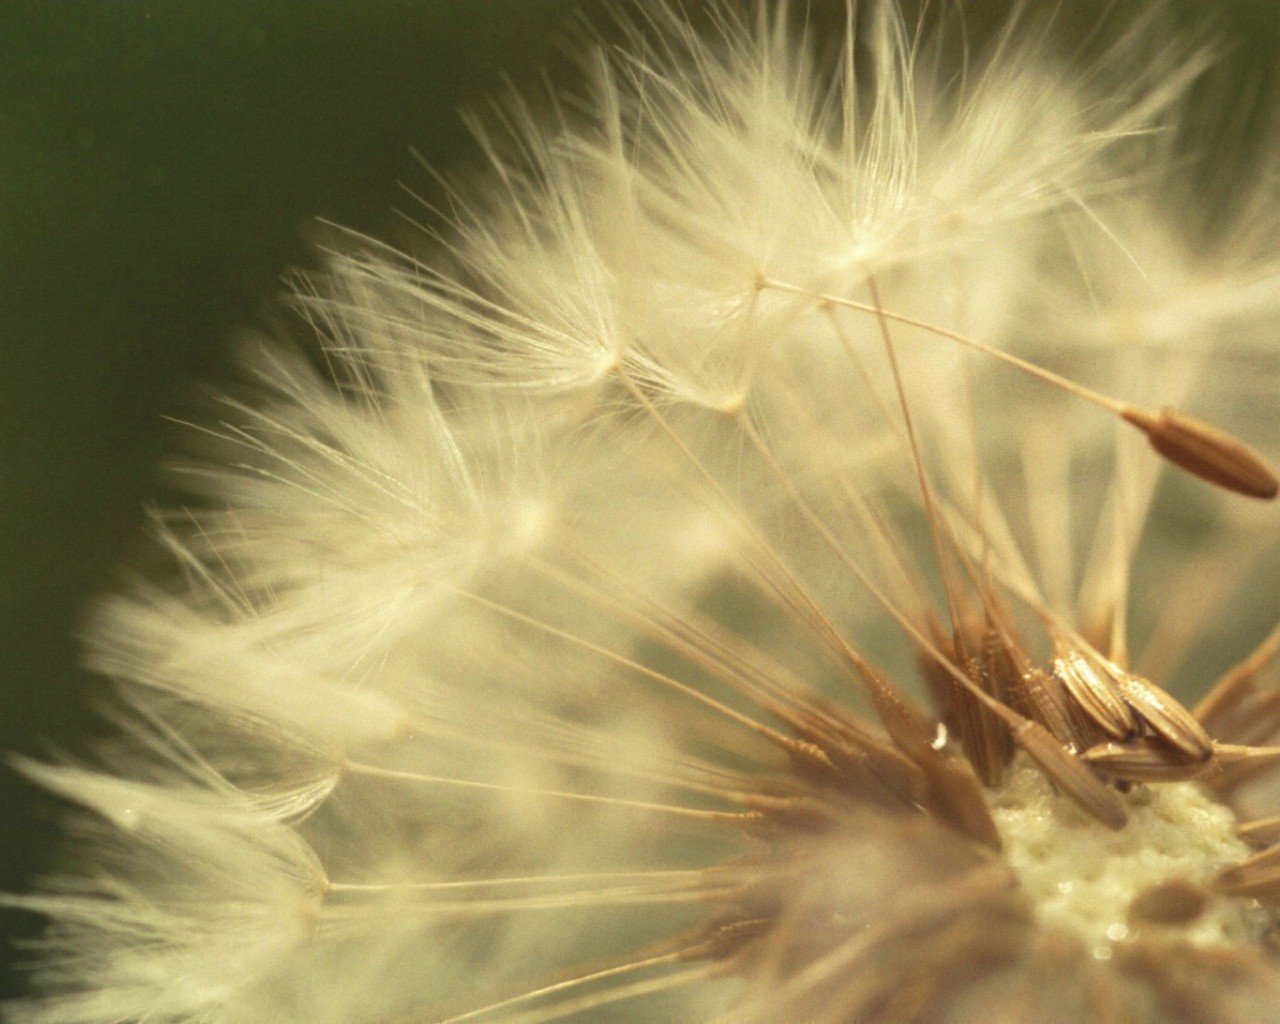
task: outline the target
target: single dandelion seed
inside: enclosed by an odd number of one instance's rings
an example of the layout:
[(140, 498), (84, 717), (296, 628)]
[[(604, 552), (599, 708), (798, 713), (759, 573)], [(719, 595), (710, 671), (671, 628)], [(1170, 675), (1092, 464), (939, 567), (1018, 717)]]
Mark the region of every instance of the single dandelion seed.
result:
[(984, 48), (939, 25), (909, 25), (890, 3), (838, 6), (844, 35), (833, 56), (787, 4), (714, 5), (701, 31), (663, 4), (586, 64), (595, 90), (545, 123), (518, 101), (478, 134), (492, 171), (450, 195), (451, 220), (416, 257), (356, 235), (296, 300), (315, 337), (311, 356), (266, 339), (245, 353), (257, 396), (226, 401), (215, 425), (196, 428), (212, 452), (178, 469), (199, 500), (155, 524), (172, 569), (100, 603), (89, 637), (89, 662), (120, 686), (119, 726), (97, 769), (22, 765), (86, 813), (71, 824), (78, 862), (14, 904), (49, 916), (29, 996), (6, 1009), (30, 1024), (671, 1020), (716, 1022), (1269, 1020), (1279, 997), (1280, 825), (1270, 771), (1280, 759), (1279, 628), (1246, 615), (1274, 591), (1275, 506), (1275, 476), (1280, 217), (1267, 180), (1215, 236), (1190, 223), (1178, 124), (1187, 91), (1211, 58), (1162, 36), (1157, 14), (1136, 16), (1100, 57), (1061, 61), (1046, 42), (1052, 24), (1017, 16)]

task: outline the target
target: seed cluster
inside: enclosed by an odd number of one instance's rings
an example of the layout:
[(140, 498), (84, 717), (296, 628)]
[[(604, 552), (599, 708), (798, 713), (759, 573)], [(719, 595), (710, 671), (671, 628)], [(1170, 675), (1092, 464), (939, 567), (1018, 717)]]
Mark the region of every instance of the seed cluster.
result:
[[(1098, 982), (1091, 998), (1102, 1008), (1134, 979), (1160, 973), (1157, 950), (1174, 940), (1221, 958), (1231, 948), (1244, 963), (1275, 921), (1261, 906), (1280, 906), (1276, 850), (1251, 856), (1245, 838), (1268, 823), (1239, 824), (1226, 802), (1233, 785), (1275, 759), (1275, 749), (1214, 741), (1194, 715), (1153, 683), (1126, 672), (1076, 639), (1046, 665), (1034, 668), (992, 613), (984, 629), (945, 638), (936, 621), (919, 661), (939, 706), (929, 714), (867, 666), (862, 667), (880, 723), (815, 702), (771, 708), (793, 735), (777, 742), (791, 762), (788, 784), (773, 777), (767, 790), (742, 792), (742, 823), (761, 851), (708, 873), (734, 910), (691, 939), (684, 956), (714, 958), (736, 973), (797, 993), (796, 1010), (839, 1007), (828, 1019), (911, 1019), (921, 1007), (942, 1007), (981, 977), (1023, 967), (1046, 939), (1035, 923), (1059, 936), (1057, 956), (1102, 962), (1117, 958), (1118, 981)], [(908, 905), (899, 906), (863, 866), (899, 848), (921, 874)], [(1223, 709), (1222, 686), (1232, 687), (1243, 704), (1265, 698), (1234, 669), (1205, 701), (1205, 707)], [(832, 977), (819, 983), (803, 973), (812, 964), (832, 964)], [(863, 940), (850, 944), (851, 923), (873, 921)]]

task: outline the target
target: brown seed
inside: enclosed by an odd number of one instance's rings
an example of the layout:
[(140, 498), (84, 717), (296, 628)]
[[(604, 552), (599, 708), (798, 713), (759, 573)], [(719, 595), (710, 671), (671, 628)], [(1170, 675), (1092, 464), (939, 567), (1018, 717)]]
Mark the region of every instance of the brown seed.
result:
[(1092, 747), (1080, 755), (1083, 760), (1109, 777), (1130, 782), (1169, 782), (1189, 780), (1203, 774), (1213, 763), (1202, 759), (1189, 759), (1160, 740), (1151, 738), (1138, 738), (1125, 743), (1107, 743)]
[(1251, 497), (1273, 499), (1280, 491), (1280, 479), (1261, 456), (1237, 438), (1175, 409), (1165, 408), (1154, 414), (1139, 408), (1127, 407), (1120, 413), (1124, 419), (1145, 433), (1152, 447), (1165, 458), (1187, 471), (1223, 488)]
[(1072, 747), (1079, 746), (1081, 739), (1079, 724), (1075, 720), (1076, 708), (1061, 681), (1055, 676), (1035, 668), (1024, 676), (1019, 690), (1015, 692), (1013, 702), (1020, 712), (1044, 726), (1062, 744)]
[(1085, 764), (1069, 751), (1046, 729), (1037, 722), (1026, 720), (1014, 730), (1014, 740), (1040, 767), (1053, 783), (1088, 813), (1110, 828), (1118, 830), (1127, 823), (1127, 812), (1118, 795)]
[(1270, 846), (1280, 841), (1280, 816), (1257, 819), (1240, 825), (1236, 831), (1239, 836), (1251, 845), (1258, 847)]
[[(1003, 779), (1004, 767), (1012, 753), (1007, 726), (972, 694), (953, 683), (956, 691), (953, 695), (953, 704), (956, 714), (956, 721), (965, 753), (984, 785), (991, 787), (999, 786)], [(970, 658), (964, 662), (965, 672), (972, 681), (986, 692), (990, 691), (977, 660)]]
[(1206, 946), (1167, 942), (1161, 936), (1145, 941), (1140, 937), (1135, 941), (1117, 944), (1113, 948), (1113, 963), (1126, 980), (1143, 984), (1159, 998), (1154, 1019), (1184, 1022), (1219, 1022), (1225, 1019), (1246, 1020), (1251, 1016), (1223, 1012), (1222, 993), (1242, 990), (1236, 986), (1252, 983), (1270, 986), (1270, 963), (1250, 947)]
[(925, 773), (934, 810), (958, 828), (971, 839), (995, 851), (1001, 850), (1002, 842), (987, 803), (983, 795), (981, 783), (968, 762), (925, 747), (917, 752), (917, 761)]
[(900, 802), (917, 805), (925, 788), (925, 779), (922, 771), (916, 763), (888, 742), (880, 742), (870, 738), (855, 738), (845, 747), (831, 749), (830, 754), (839, 771), (842, 784), (856, 792), (867, 792), (868, 787), (854, 780), (868, 777), (888, 795)]
[(1024, 923), (1020, 916), (991, 906), (920, 937), (913, 943), (910, 958), (899, 962), (900, 976), (895, 977), (882, 969), (876, 972), (880, 979), (879, 992), (857, 1004), (840, 1007), (838, 1020), (863, 1020), (917, 1022), (937, 1019), (940, 1008), (946, 1006), (951, 993), (979, 984), (983, 977), (999, 968), (1017, 962), (1021, 936), (1016, 926)]
[(785, 830), (818, 831), (828, 827), (839, 818), (839, 812), (824, 800), (810, 796), (752, 793), (742, 795), (739, 802), (751, 812), (761, 815), (760, 825), (766, 833)]
[(1202, 886), (1185, 879), (1175, 879), (1145, 889), (1133, 899), (1128, 910), (1128, 917), (1131, 922), (1147, 922), (1159, 924), (1181, 924), (1195, 919), (1203, 912), (1209, 901), (1209, 894)]
[[(1114, 975), (1099, 972), (1085, 975), (1085, 992), (1087, 1007), (1086, 1019), (1098, 1024), (1135, 1024), (1137, 1019), (1126, 1009), (1125, 1000)], [(1034, 1019), (1029, 1015), (1023, 1019), (1030, 1020)]]
[(1215, 760), (1227, 769), (1245, 765), (1269, 768), (1280, 761), (1280, 746), (1256, 746), (1220, 743), (1215, 745)]
[(1238, 707), (1226, 716), (1226, 720), (1221, 724), (1222, 738), (1236, 744), (1247, 745), (1263, 744), (1272, 738), (1280, 728), (1280, 691), (1257, 689)]
[(1217, 880), (1216, 889), (1223, 894), (1234, 898), (1253, 899), (1273, 907), (1280, 906), (1280, 870), (1273, 870), (1269, 872), (1255, 872), (1248, 876)]
[[(957, 690), (964, 690), (953, 677), (949, 669), (931, 652), (923, 647), (918, 647), (916, 655), (917, 667), (928, 688), (931, 699), (943, 723), (951, 730), (958, 729), (954, 700)], [(952, 636), (934, 614), (928, 613), (925, 618), (926, 631), (934, 650), (954, 664), (959, 664), (960, 660), (956, 652)]]
[(1017, 639), (1010, 634), (1005, 627), (992, 624), (983, 633), (980, 651), (984, 674), (990, 677), (994, 694), (1007, 702), (1007, 696), (1019, 685), (1022, 678), (1031, 667), (1029, 660)]
[(1203, 780), (1219, 793), (1226, 793), (1267, 771), (1280, 761), (1280, 746), (1259, 747), (1233, 744), (1215, 744), (1214, 772)]
[(1221, 875), (1231, 875), (1235, 873), (1253, 870), (1265, 867), (1280, 869), (1280, 847), (1272, 847), (1254, 854), (1240, 862), (1223, 869)]
[(782, 748), (795, 770), (804, 776), (818, 780), (830, 778), (837, 770), (827, 750), (822, 746), (807, 740), (792, 740)]
[(1171, 746), (1186, 755), (1188, 760), (1206, 760), (1213, 755), (1213, 740), (1184, 706), (1161, 688), (1148, 680), (1126, 673), (1119, 673), (1117, 683), (1126, 700), (1147, 725)]
[(1066, 652), (1054, 661), (1054, 674), (1088, 717), (1113, 739), (1127, 739), (1138, 730), (1138, 721), (1110, 674), (1100, 671), (1077, 652)]
[(909, 756), (914, 756), (913, 749), (923, 745), (928, 747), (936, 734), (936, 725), (917, 704), (905, 697), (877, 671), (864, 663), (858, 667), (868, 685), (868, 690), (875, 712), (894, 743)]
[[(1012, 689), (1021, 682), (1022, 671), (1017, 663), (1026, 659), (1020, 658), (1012, 646), (1013, 642), (995, 628), (989, 627), (984, 634), (979, 659), (979, 673), (983, 689), (1006, 706), (1010, 704)], [(1014, 748), (1007, 724), (1000, 720), (994, 739), (1002, 763), (1007, 763), (1012, 756)]]
[(1219, 872), (1215, 880), (1216, 887), (1227, 895), (1254, 898), (1273, 903), (1280, 899), (1280, 847), (1271, 847), (1237, 864), (1228, 867)]

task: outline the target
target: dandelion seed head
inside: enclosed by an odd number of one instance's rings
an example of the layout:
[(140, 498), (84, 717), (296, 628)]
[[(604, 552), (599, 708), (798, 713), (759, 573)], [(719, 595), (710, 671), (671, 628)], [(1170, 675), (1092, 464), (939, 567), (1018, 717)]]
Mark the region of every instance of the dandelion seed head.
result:
[(1280, 894), (1272, 767), (1280, 712), (1268, 674), (1280, 637), (1254, 618), (1223, 640), (1274, 540), (1275, 395), (1227, 410), (1224, 380), (1274, 372), (1274, 242), (1242, 228), (1209, 247), (1151, 183), (1179, 175), (1161, 144), (1207, 54), (1192, 47), (1143, 45), (1153, 23), (1139, 14), (1118, 43), (1081, 70), (1053, 56), (1029, 19), (972, 52), (908, 22), (887, 2), (849, 10), (845, 33), (823, 58), (785, 3), (747, 14), (717, 4), (703, 33), (666, 5), (588, 65), (589, 97), (537, 117), (518, 99), (476, 130), (490, 173), (452, 191), (452, 222), (412, 256), (356, 236), (295, 299), (315, 347), (256, 340), (245, 347), (249, 385), (196, 430), (206, 448), (176, 468), (197, 501), (156, 523), (167, 568), (101, 603), (88, 640), (91, 663), (120, 687), (119, 736), (101, 746), (98, 769), (34, 768), (37, 778), (95, 813), (82, 864), (21, 903), (53, 918), (36, 995), (18, 1008), (31, 1022), (520, 1020), (968, 1021), (1256, 1019), (1280, 988), (1271, 940)]

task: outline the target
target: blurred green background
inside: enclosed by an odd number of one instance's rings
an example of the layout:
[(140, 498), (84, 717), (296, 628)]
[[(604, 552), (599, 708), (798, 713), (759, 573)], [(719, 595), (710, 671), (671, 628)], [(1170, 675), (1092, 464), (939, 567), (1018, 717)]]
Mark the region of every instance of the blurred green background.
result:
[[(309, 265), (318, 217), (385, 237), (399, 228), (392, 208), (413, 209), (400, 183), (427, 189), (430, 181), (409, 152), (413, 146), (435, 167), (449, 168), (472, 155), (456, 109), (502, 90), (502, 76), (530, 84), (538, 68), (563, 66), (566, 29), (581, 14), (601, 23), (603, 4), (585, 0), (6, 0), (0, 4), (0, 448), (0, 685), (0, 749), (38, 756), (82, 747), (97, 726), (88, 710), (100, 685), (79, 671), (74, 636), (83, 608), (142, 537), (142, 507), (159, 487), (156, 468), (172, 439), (162, 417), (188, 411), (197, 382), (229, 378), (226, 340), (239, 327), (260, 320), (290, 267)], [(47, 855), (56, 809), (5, 767), (0, 776), (0, 891), (23, 891)], [(1239, 114), (1249, 120), (1269, 86), (1280, 25), (1276, 0), (1250, 0), (1230, 7), (1241, 84)], [(0, 911), (0, 964), (12, 961), (10, 940), (35, 934), (35, 920)], [(961, 5), (978, 23), (1009, 10), (1004, 0)], [(8, 965), (0, 973), (0, 996), (11, 994), (19, 980)], [(1072, 7), (1066, 20), (1087, 27), (1091, 20)], [(812, 0), (827, 15), (840, 13), (831, 0)], [(1214, 87), (1230, 94), (1235, 78)]]

